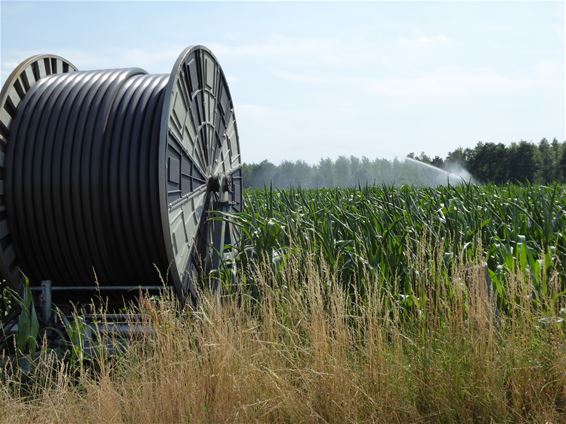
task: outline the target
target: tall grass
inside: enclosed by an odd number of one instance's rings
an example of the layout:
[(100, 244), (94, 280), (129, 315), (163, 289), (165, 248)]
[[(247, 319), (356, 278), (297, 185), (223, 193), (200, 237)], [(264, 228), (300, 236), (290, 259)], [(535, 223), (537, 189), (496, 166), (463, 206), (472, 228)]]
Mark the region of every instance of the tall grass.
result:
[[(254, 284), (261, 302), (246, 294), (245, 284), (239, 295), (232, 295), (221, 301), (206, 295), (197, 310), (181, 310), (172, 297), (142, 300), (140, 308), (154, 332), (131, 342), (125, 353), (110, 362), (103, 351), (94, 360), (97, 373), (65, 366), (45, 354), (34, 371), (34, 391), (30, 394), (13, 374), (5, 373), (0, 392), (0, 419), (4, 422), (107, 422), (120, 423), (205, 422), (563, 422), (566, 418), (566, 352), (564, 324), (547, 318), (561, 313), (550, 300), (535, 308), (529, 296), (533, 282), (520, 271), (509, 273), (505, 290), (509, 301), (509, 314), (501, 315), (486, 283), (481, 257), (476, 257), (477, 266), (456, 266), (451, 280), (440, 280), (429, 262), (417, 260), (410, 267), (422, 277), (414, 285), (430, 301), (410, 306), (377, 279), (363, 296), (346, 290), (330, 267), (308, 254), (291, 255), (275, 273), (270, 262), (260, 261), (254, 273)], [(545, 296), (549, 299), (555, 294), (551, 289)]]

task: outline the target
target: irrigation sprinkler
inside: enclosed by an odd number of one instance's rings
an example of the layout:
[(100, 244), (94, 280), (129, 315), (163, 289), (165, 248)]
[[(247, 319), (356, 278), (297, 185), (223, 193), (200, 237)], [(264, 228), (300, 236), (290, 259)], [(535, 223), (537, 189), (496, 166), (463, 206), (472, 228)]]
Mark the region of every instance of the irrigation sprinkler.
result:
[(211, 51), (201, 45), (186, 48), (179, 56), (170, 74), (154, 75), (138, 68), (80, 71), (68, 60), (52, 55), (36, 55), (22, 62), (5, 81), (0, 96), (0, 272), (12, 288), (21, 290), (25, 273), (32, 289), (63, 299), (88, 299), (95, 293), (117, 296), (141, 289), (153, 290), (162, 287), (160, 277), (173, 287), (178, 297), (184, 300), (195, 296), (198, 277), (218, 267), (232, 253), (228, 247), (238, 242), (237, 229), (224, 220), (210, 219), (216, 211), (237, 212), (242, 209), (242, 185), (240, 147), (232, 100), (224, 73)]

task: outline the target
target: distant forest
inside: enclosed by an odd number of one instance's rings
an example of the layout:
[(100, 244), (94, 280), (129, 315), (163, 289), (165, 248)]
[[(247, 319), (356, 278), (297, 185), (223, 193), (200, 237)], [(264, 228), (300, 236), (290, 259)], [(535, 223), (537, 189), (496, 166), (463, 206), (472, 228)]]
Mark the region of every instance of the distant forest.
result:
[(278, 188), (291, 187), (313, 188), (318, 187), (344, 187), (371, 184), (407, 184), (419, 186), (435, 186), (449, 182), (453, 184), (463, 181), (502, 184), (509, 182), (525, 182), (545, 184), (556, 182), (566, 182), (566, 142), (560, 142), (555, 139), (551, 142), (543, 138), (538, 144), (523, 141), (509, 145), (479, 142), (474, 148), (458, 148), (443, 158), (436, 156), (431, 158), (424, 152), (419, 154), (409, 153), (406, 158), (390, 160), (349, 157), (341, 156), (335, 160), (321, 159), (318, 164), (310, 165), (303, 161), (284, 161), (278, 165), (265, 161), (255, 164), (244, 164), (243, 171), (244, 187), (262, 188), (271, 185)]

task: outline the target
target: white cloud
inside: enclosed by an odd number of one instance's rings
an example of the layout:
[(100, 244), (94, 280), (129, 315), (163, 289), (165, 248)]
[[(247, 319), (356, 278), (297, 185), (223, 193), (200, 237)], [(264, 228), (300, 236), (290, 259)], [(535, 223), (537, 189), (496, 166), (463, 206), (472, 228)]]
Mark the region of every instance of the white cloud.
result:
[(220, 57), (233, 58), (252, 58), (266, 61), (289, 62), (296, 65), (312, 64), (319, 66), (336, 66), (353, 67), (371, 64), (395, 64), (394, 58), (400, 54), (404, 54), (403, 50), (430, 44), (446, 43), (449, 39), (445, 34), (437, 34), (427, 35), (416, 32), (413, 36), (400, 38), (400, 43), (393, 41), (370, 41), (364, 37), (350, 39), (326, 37), (305, 37), (271, 36), (253, 42), (233, 44), (219, 43), (210, 43), (209, 47)]
[(247, 104), (239, 104), (237, 109), (238, 119), (240, 119), (243, 117), (252, 117), (256, 119), (261, 119), (274, 116), (275, 112), (273, 108), (265, 105), (255, 104)]
[(316, 84), (329, 84), (348, 83), (352, 83), (362, 80), (354, 77), (347, 77), (339, 75), (321, 71), (315, 74), (306, 72), (298, 72), (276, 69), (270, 73), (275, 77), (289, 82), (309, 84), (309, 85)]
[(553, 80), (563, 80), (565, 73), (564, 64), (554, 60), (545, 60), (537, 63), (533, 66), (533, 70), (536, 75), (541, 78)]
[(400, 97), (435, 97), (458, 96), (499, 95), (524, 94), (537, 87), (537, 80), (509, 77), (493, 72), (467, 72), (456, 73), (432, 73), (414, 77), (392, 77), (383, 79), (373, 84), (372, 91), (380, 95)]
[(256, 42), (236, 44), (214, 43), (207, 44), (219, 58), (255, 59), (265, 63), (288, 63), (295, 67), (303, 66), (332, 67), (338, 66), (347, 67), (374, 64), (382, 64), (391, 63), (391, 59), (385, 51), (387, 46), (369, 42), (363, 39), (349, 40), (334, 38), (321, 38), (309, 37), (305, 38), (274, 36)]
[(530, 75), (518, 77), (499, 73), (489, 68), (480, 68), (467, 70), (455, 67), (441, 67), (433, 71), (425, 72), (411, 76), (394, 76), (381, 78), (368, 76), (360, 77), (342, 75), (335, 73), (320, 73), (296, 72), (284, 70), (275, 70), (271, 73), (276, 77), (289, 82), (312, 85), (317, 84), (334, 85), (334, 90), (343, 89), (367, 92), (368, 88), (372, 92), (381, 96), (413, 98), (423, 98), (469, 96), (524, 95), (533, 93), (537, 90), (555, 89), (557, 84), (563, 80), (563, 72), (560, 66), (553, 62), (544, 62), (534, 66), (533, 71)]
[(447, 36), (443, 34), (427, 35), (419, 34), (412, 37), (401, 37), (399, 40), (401, 45), (410, 46), (420, 46), (427, 45), (444, 43), (449, 40)]

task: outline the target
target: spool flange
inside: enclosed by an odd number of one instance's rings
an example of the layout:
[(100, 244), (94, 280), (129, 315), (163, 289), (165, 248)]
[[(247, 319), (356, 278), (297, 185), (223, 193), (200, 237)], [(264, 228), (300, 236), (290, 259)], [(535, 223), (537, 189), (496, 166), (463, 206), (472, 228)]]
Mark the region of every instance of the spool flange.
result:
[(215, 269), (225, 257), (224, 246), (235, 244), (238, 238), (238, 231), (230, 222), (210, 220), (213, 211), (238, 212), (242, 207), (242, 188), (240, 147), (233, 105), (226, 78), (214, 55), (205, 46), (192, 46), (182, 52), (174, 65), (165, 93), (160, 139), (160, 163), (167, 165), (161, 167), (160, 180), (160, 199), (163, 231), (170, 268), (169, 274), (180, 296), (196, 295), (193, 282), (199, 270)]

